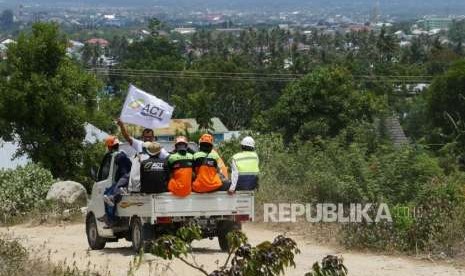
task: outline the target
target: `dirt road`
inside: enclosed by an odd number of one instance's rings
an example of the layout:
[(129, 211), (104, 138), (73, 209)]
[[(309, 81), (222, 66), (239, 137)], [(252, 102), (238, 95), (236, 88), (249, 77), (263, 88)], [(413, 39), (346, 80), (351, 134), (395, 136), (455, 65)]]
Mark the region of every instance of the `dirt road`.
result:
[[(44, 254), (50, 254), (51, 260), (58, 263), (65, 261), (69, 264), (75, 262), (78, 267), (84, 270), (89, 267), (111, 275), (127, 275), (129, 264), (135, 259), (130, 247), (130, 243), (123, 241), (116, 243), (109, 243), (105, 249), (100, 251), (89, 251), (85, 235), (83, 224), (63, 226), (41, 226), (31, 227), (22, 225), (9, 228), (0, 228), (0, 232), (7, 232), (20, 239), (25, 246), (35, 248), (42, 248)], [(304, 240), (298, 237), (294, 237), (298, 243), (302, 253), (296, 257), (297, 268), (288, 271), (285, 275), (302, 275), (309, 271), (312, 263), (329, 254), (342, 255), (345, 263), (349, 270), (349, 275), (363, 276), (384, 275), (400, 276), (423, 275), (427, 276), (440, 275), (452, 276), (457, 275), (465, 275), (465, 269), (445, 264), (439, 264), (429, 261), (421, 261), (406, 257), (396, 257), (340, 251)], [(143, 263), (134, 275), (202, 275), (180, 261), (164, 261), (149, 254), (145, 254)], [(197, 262), (206, 265), (207, 271), (211, 271), (225, 261), (225, 254), (221, 253), (216, 240), (205, 240), (194, 243)], [(244, 225), (244, 230), (253, 244), (266, 240), (271, 240), (280, 233), (264, 229), (260, 226), (252, 224)]]

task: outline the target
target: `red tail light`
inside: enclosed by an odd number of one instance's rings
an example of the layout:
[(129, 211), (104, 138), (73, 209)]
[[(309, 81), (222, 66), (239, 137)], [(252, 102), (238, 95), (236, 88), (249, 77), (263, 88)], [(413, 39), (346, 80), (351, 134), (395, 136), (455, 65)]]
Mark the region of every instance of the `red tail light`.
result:
[(172, 218), (170, 217), (157, 217), (156, 223), (159, 224), (167, 224), (172, 223)]
[(235, 215), (234, 217), (235, 221), (249, 221), (250, 219), (249, 215)]

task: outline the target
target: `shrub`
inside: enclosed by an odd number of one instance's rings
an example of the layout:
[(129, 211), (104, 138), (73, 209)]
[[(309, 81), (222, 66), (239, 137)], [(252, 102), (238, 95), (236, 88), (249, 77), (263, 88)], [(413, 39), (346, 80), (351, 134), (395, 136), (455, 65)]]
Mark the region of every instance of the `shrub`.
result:
[[(257, 194), (257, 214), (261, 214), (262, 203), (296, 202), (315, 203), (388, 203), (394, 223), (352, 224), (343, 226), (341, 242), (348, 247), (401, 250), (406, 251), (443, 252), (449, 255), (455, 255), (463, 246), (464, 235), (458, 230), (464, 228), (465, 212), (462, 188), (465, 176), (457, 173), (451, 168), (444, 170), (439, 159), (420, 147), (405, 146), (398, 149), (375, 134), (376, 130), (370, 125), (348, 127), (333, 139), (315, 139), (305, 142), (300, 141), (284, 148), (282, 140), (277, 139), (263, 148), (262, 137), (271, 137), (261, 135), (257, 137), (258, 151), (261, 158), (260, 188)], [(408, 210), (405, 215), (401, 210)]]
[(420, 188), (414, 200), (409, 203), (391, 208), (393, 223), (363, 224), (355, 224), (345, 225), (342, 230), (342, 243), (349, 247), (362, 248), (366, 247), (380, 250), (387, 249), (406, 251), (426, 252), (434, 254), (445, 254), (449, 256), (454, 256), (463, 250), (465, 235), (462, 230), (465, 226), (465, 201), (463, 181), (463, 176), (457, 175), (433, 178)]
[(0, 170), (0, 214), (4, 220), (6, 220), (11, 217), (22, 215), (46, 204), (46, 195), (50, 187), (53, 183), (53, 179), (52, 175), (48, 170), (44, 169), (38, 165), (33, 164), (29, 164), (23, 167), (20, 167), (14, 170)]
[(18, 275), (23, 270), (24, 270), (23, 266), (26, 261), (28, 257), (28, 253), (26, 249), (16, 240), (6, 239), (8, 238), (0, 234), (0, 275)]
[(263, 276), (280, 275), (285, 273), (285, 269), (289, 267), (295, 267), (295, 255), (300, 253), (295, 241), (290, 238), (280, 235), (275, 238), (273, 242), (265, 241), (255, 246), (248, 243), (248, 239), (245, 234), (238, 230), (228, 233), (227, 237), (228, 243), (230, 248), (226, 260), (223, 265), (211, 273), (205, 270), (203, 266), (189, 260), (187, 257), (191, 254), (194, 259), (191, 243), (195, 240), (201, 239), (202, 234), (200, 228), (195, 225), (179, 228), (176, 235), (166, 235), (159, 238), (151, 244), (150, 251), (153, 254), (166, 260), (171, 260), (176, 258), (205, 275), (221, 276), (232, 275), (257, 276)]
[[(50, 263), (50, 253), (44, 255), (42, 250), (28, 250), (24, 247), (15, 239), (4, 235), (0, 235), (0, 276), (19, 276), (36, 275), (59, 276), (96, 276), (103, 275), (94, 271), (91, 267), (91, 263), (88, 263), (86, 270), (80, 270), (74, 260), (70, 266), (66, 260), (57, 264)], [(109, 275), (107, 272), (104, 275)]]
[(422, 189), (416, 202), (420, 209), (414, 221), (411, 231), (411, 235), (415, 237), (415, 247), (425, 251), (436, 253), (444, 253), (450, 256), (454, 255), (463, 248), (465, 236), (462, 230), (465, 226), (465, 200), (463, 179), (464, 181), (464, 175), (460, 174), (455, 174), (448, 177), (435, 178)]
[(393, 204), (404, 204), (415, 199), (421, 189), (434, 177), (444, 176), (443, 170), (440, 167), (437, 159), (429, 155), (420, 149), (415, 149), (407, 146), (401, 149), (389, 148), (382, 148), (375, 155), (371, 157), (370, 164), (370, 176), (375, 186), (379, 187), (379, 192), (384, 201)]
[(321, 267), (318, 262), (314, 263), (312, 267), (312, 271), (304, 275), (307, 276), (344, 276), (348, 275), (348, 270), (343, 263), (343, 261), (342, 257), (332, 256), (334, 255), (329, 255), (325, 257), (324, 257), (321, 263)]

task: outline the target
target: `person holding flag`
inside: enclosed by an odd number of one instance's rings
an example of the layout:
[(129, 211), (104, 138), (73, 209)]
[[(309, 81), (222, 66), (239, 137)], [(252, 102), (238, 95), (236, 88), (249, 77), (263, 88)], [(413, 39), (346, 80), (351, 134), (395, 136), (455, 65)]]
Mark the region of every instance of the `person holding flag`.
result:
[[(166, 127), (169, 123), (173, 114), (174, 108), (162, 100), (154, 96), (149, 94), (134, 86), (130, 85), (128, 93), (122, 111), (121, 115), (117, 122), (123, 136), (134, 149), (140, 154), (143, 150), (143, 142), (155, 142), (156, 140), (153, 129), (156, 128)], [(130, 123), (141, 126), (145, 128), (142, 132), (142, 140), (135, 139), (129, 135), (124, 124), (125, 123)], [(169, 154), (163, 147), (159, 157), (163, 158), (167, 158)]]
[[(127, 142), (132, 146), (137, 153), (142, 153), (143, 151), (143, 146), (144, 142), (154, 142), (157, 140), (152, 129), (147, 128), (143, 129), (142, 134), (141, 136), (142, 140), (137, 139), (129, 135), (126, 128), (124, 123), (122, 122), (120, 118), (118, 118), (117, 121), (118, 126), (120, 127), (121, 133)], [(167, 158), (169, 155), (168, 151), (167, 151), (163, 148), (161, 148), (160, 157), (163, 158)]]

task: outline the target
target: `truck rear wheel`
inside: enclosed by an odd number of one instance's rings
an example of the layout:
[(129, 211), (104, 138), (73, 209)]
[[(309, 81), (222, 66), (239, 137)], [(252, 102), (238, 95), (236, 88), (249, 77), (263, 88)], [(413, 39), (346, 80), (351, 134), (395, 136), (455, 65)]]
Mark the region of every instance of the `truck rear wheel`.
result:
[(141, 220), (139, 217), (135, 217), (131, 219), (131, 224), (130, 229), (131, 233), (132, 247), (134, 251), (138, 253), (143, 248), (144, 244), (143, 233), (143, 229)]
[(86, 221), (86, 233), (89, 246), (92, 250), (100, 250), (104, 248), (106, 244), (106, 240), (98, 235), (97, 223), (94, 215), (92, 214), (91, 214), (87, 216)]
[(132, 243), (132, 247), (135, 252), (139, 253), (142, 248), (146, 252), (149, 250), (150, 242), (153, 238), (153, 230), (150, 224), (143, 224), (141, 218), (136, 216), (131, 219), (130, 230), (130, 236)]
[(241, 228), (241, 224), (233, 221), (224, 220), (226, 221), (222, 221), (218, 222), (218, 239), (219, 245), (222, 251), (225, 252), (229, 252), (230, 247), (227, 238), (227, 234), (235, 230), (240, 230)]

